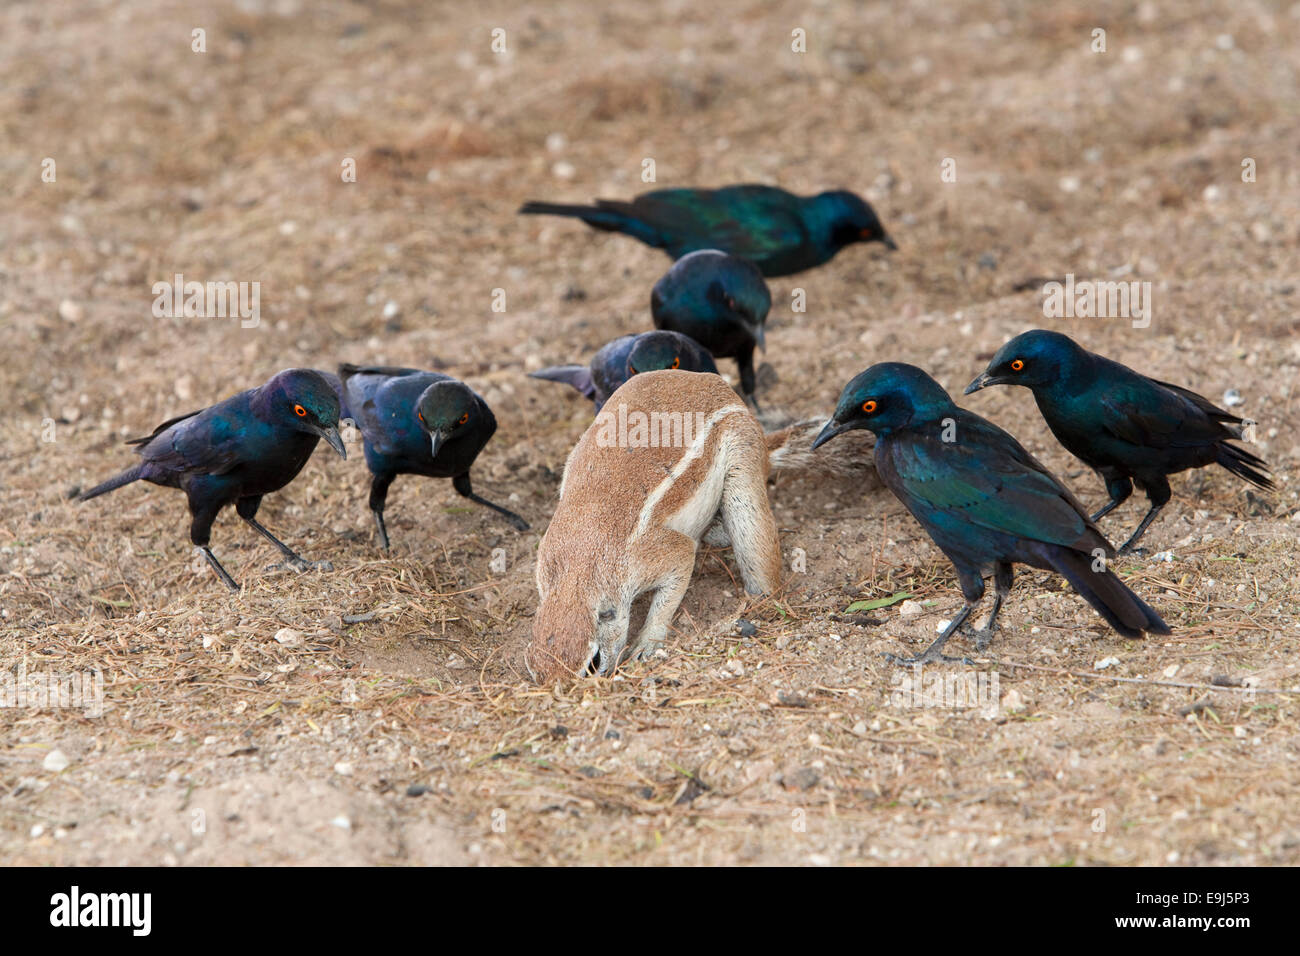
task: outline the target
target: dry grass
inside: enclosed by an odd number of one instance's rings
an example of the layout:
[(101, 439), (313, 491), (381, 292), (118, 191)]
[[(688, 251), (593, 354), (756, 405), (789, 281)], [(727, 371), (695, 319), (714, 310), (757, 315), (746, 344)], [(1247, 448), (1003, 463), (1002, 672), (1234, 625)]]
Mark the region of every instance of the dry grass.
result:
[[(0, 172), (11, 198), (0, 224), (0, 389), (12, 408), (0, 442), (0, 667), (104, 674), (106, 713), (47, 708), (0, 711), (0, 858), (21, 863), (511, 863), (1300, 863), (1298, 690), (1297, 287), (1300, 19), (1264, 4), (914, 4), (546, 5), (307, 4), (286, 0), (201, 4), (60, 2), (0, 8)], [(845, 185), (868, 194), (904, 250), (852, 249), (816, 273), (774, 281), (768, 405), (797, 418), (825, 415), (843, 382), (874, 360), (912, 360), (958, 390), (1009, 335), (1043, 321), (1033, 276), (1121, 276), (1153, 281), (1157, 317), (1147, 331), (1109, 320), (1058, 323), (1093, 348), (1214, 397), (1238, 387), (1281, 487), (1258, 501), (1225, 472), (1183, 475), (1149, 542), (1175, 561), (1125, 560), (1118, 569), (1176, 628), (1167, 640), (1118, 639), (1053, 575), (1022, 572), (989, 661), (1008, 703), (990, 720), (971, 710), (891, 706), (900, 676), (880, 653), (920, 647), (961, 604), (950, 568), (873, 476), (780, 475), (772, 495), (785, 546), (807, 555), (781, 595), (747, 601), (725, 552), (702, 553), (669, 656), (605, 680), (548, 690), (528, 685), (517, 663), (535, 605), (531, 559), (552, 508), (563, 458), (590, 418), (583, 402), (523, 372), (583, 355), (613, 335), (648, 325), (647, 290), (668, 264), (658, 252), (563, 221), (515, 217), (520, 200), (635, 194), (645, 156), (656, 158), (659, 185), (771, 181), (802, 191)], [(63, 497), (131, 460), (119, 440), (294, 365), (330, 365), (341, 359), (446, 367), (486, 395), (502, 426), (475, 471), (476, 488), (526, 515), (536, 530), (520, 535), (440, 482), (399, 479), (389, 500), (394, 554), (375, 549), (361, 464), (318, 455), (294, 484), (264, 504), (264, 522), (307, 556), (333, 560), (333, 574), (265, 572), (273, 553), (226, 514), (213, 546), (246, 591), (231, 598), (189, 554), (181, 495), (137, 486), (79, 507)], [(262, 282), (262, 323), (152, 319), (150, 284), (174, 275)], [(1052, 441), (1026, 394), (992, 389), (968, 404), (1011, 429), (1093, 505), (1103, 489)], [(909, 592), (922, 614), (845, 606)], [(1131, 504), (1104, 524), (1118, 538), (1141, 513)], [(489, 52), (492, 27), (507, 28), (509, 56)], [(808, 30), (808, 54), (787, 54), (795, 25)], [(1088, 52), (1092, 27), (1108, 29), (1109, 53)], [(57, 774), (41, 766), (53, 747), (72, 761)], [(189, 51), (192, 27), (206, 27), (208, 53)], [(808, 290), (808, 314), (789, 312), (794, 287)], [(944, 157), (957, 159), (958, 183), (939, 182)], [(343, 158), (358, 159), (358, 182), (340, 182)], [(1258, 182), (1240, 182), (1244, 156), (1258, 160)], [(490, 312), (492, 289), (507, 289), (508, 312)], [(58, 161), (56, 185), (38, 177), (45, 156)], [(1207, 687), (1218, 677), (1256, 687)]]

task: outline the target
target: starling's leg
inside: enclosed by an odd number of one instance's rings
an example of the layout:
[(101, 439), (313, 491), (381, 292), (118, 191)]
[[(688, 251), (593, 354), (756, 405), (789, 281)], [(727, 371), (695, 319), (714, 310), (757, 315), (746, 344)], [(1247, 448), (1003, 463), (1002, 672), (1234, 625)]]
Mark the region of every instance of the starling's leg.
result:
[(520, 516), (473, 493), (469, 472), (453, 477), (453, 487), (460, 495), (489, 508), (503, 515), (518, 531), (525, 531), (529, 529), (528, 523)]
[(755, 412), (761, 411), (755, 397), (756, 379), (753, 363), (753, 351), (752, 346), (748, 352), (739, 353), (736, 357), (740, 380), (741, 391), (743, 398), (753, 406)]
[(1167, 480), (1162, 477), (1157, 481), (1148, 482), (1144, 489), (1151, 504), (1150, 508), (1132, 535), (1121, 547), (1118, 553), (1122, 555), (1131, 554), (1143, 554), (1146, 550), (1136, 548), (1136, 544), (1170, 499), (1171, 491)]
[(1107, 490), (1111, 500), (1104, 507), (1091, 516), (1090, 520), (1094, 523), (1124, 502), (1132, 494), (1132, 482), (1128, 477), (1107, 477)]
[(1013, 567), (1010, 562), (998, 561), (995, 566), (994, 580), (995, 584), (995, 594), (989, 618), (984, 628), (980, 629), (969, 628), (975, 640), (976, 652), (983, 652), (990, 643), (997, 628), (996, 620), (1003, 602), (1011, 590), (1014, 577)]
[(923, 653), (906, 659), (890, 653), (884, 655), (889, 662), (902, 666), (910, 666), (928, 663), (950, 662), (974, 665), (974, 661), (969, 658), (948, 656), (941, 653), (944, 644), (964, 623), (972, 612), (974, 607), (970, 604), (966, 604), (958, 615), (939, 636)]
[(212, 507), (205, 504), (197, 506), (191, 499), (192, 519), (190, 533), (191, 541), (202, 554), (208, 563), (227, 587), (236, 592), (240, 591), (240, 587), (220, 563), (210, 549), (210, 529), (221, 506)]
[(1135, 548), (1136, 544), (1163, 508), (1164, 504), (1153, 504), (1144, 517), (1132, 535), (1121, 547), (1118, 553), (1121, 555), (1136, 554), (1140, 555), (1145, 553), (1145, 549)]
[(973, 611), (974, 607), (983, 597), (985, 590), (985, 585), (978, 568), (972, 568), (954, 565), (965, 602), (961, 612), (949, 624), (935, 641), (920, 655), (910, 658), (900, 658), (891, 654), (885, 654), (886, 659), (894, 663), (906, 666), (927, 663), (952, 662), (973, 665), (973, 661), (968, 658), (957, 658), (944, 655), (940, 652), (946, 641), (963, 626)]
[[(316, 562), (307, 561), (278, 539), (254, 518), (260, 504), (261, 496), (240, 498), (236, 503), (237, 513), (255, 530), (266, 538), (279, 549), (285, 558), (283, 565), (298, 571), (317, 569), (327, 571), (333, 570), (332, 564), (328, 561)], [(271, 565), (272, 569), (279, 565)]]
[(383, 515), (388, 490), (396, 475), (392, 473), (373, 475), (369, 499), (369, 506), (374, 515), (378, 530), (381, 548), (386, 551), (390, 549), (390, 542)]
[(240, 587), (228, 573), (220, 563), (208, 546), (197, 546), (199, 550), (212, 568), (223, 582), (232, 590), (236, 592), (240, 592)]

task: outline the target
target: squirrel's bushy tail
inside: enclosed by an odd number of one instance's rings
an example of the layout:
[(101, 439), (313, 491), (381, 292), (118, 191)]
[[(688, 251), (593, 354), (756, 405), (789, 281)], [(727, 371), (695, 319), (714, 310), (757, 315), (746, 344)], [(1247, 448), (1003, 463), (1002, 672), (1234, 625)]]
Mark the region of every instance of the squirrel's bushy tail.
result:
[(799, 421), (765, 434), (769, 458), (769, 465), (772, 470), (800, 470), (819, 471), (848, 476), (859, 474), (873, 467), (871, 445), (851, 440), (842, 440), (816, 451), (812, 449), (812, 444), (826, 422), (821, 419)]

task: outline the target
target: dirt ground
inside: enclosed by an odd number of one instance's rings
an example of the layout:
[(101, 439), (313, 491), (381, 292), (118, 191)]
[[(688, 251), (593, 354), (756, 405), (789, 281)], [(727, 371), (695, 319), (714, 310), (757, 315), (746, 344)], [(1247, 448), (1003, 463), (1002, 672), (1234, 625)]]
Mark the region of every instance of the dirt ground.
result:
[[(1300, 862), (1300, 585), (1296, 559), (1299, 392), (1300, 6), (1248, 2), (756, 3), (479, 4), (22, 0), (0, 6), (0, 328), (0, 390), (9, 409), (0, 447), (0, 666), (42, 675), (101, 674), (104, 712), (41, 705), (0, 709), (0, 860), (23, 864), (734, 864), (1271, 864)], [(1175, 477), (1175, 499), (1119, 573), (1174, 626), (1168, 639), (1120, 639), (1056, 576), (1024, 569), (979, 674), (998, 681), (988, 706), (918, 706), (882, 653), (920, 649), (962, 605), (951, 568), (868, 468), (851, 477), (781, 473), (770, 488), (790, 577), (773, 599), (747, 600), (726, 551), (703, 550), (667, 658), (555, 690), (532, 686), (518, 663), (536, 604), (532, 563), (568, 451), (591, 419), (588, 403), (526, 371), (582, 358), (616, 334), (649, 328), (648, 290), (670, 263), (661, 253), (568, 220), (516, 216), (522, 200), (633, 196), (651, 157), (659, 187), (762, 181), (804, 192), (844, 186), (868, 197), (902, 249), (855, 246), (818, 271), (773, 280), (765, 405), (792, 417), (826, 416), (850, 376), (881, 359), (915, 362), (957, 393), (1007, 337), (1034, 325), (1061, 329), (1093, 349), (1218, 400), (1236, 388), (1279, 486), (1261, 495), (1218, 468)], [(389, 499), (390, 555), (376, 547), (359, 444), (344, 463), (323, 445), (294, 484), (266, 500), (261, 519), (307, 556), (332, 560), (333, 573), (266, 571), (275, 554), (228, 511), (215, 526), (213, 548), (246, 590), (234, 597), (192, 556), (182, 495), (139, 484), (80, 506), (64, 497), (131, 464), (124, 439), (295, 366), (343, 361), (444, 368), (484, 394), (501, 426), (474, 470), (477, 491), (523, 513), (534, 530), (520, 534), (440, 481), (399, 478)], [(1151, 282), (1153, 320), (1044, 318), (1042, 283), (1066, 275)], [(1105, 500), (1101, 482), (1052, 440), (1026, 391), (995, 388), (962, 401), (1015, 433), (1094, 508)], [(261, 283), (260, 325), (227, 318), (154, 318), (152, 285), (175, 275)], [(1144, 510), (1137, 496), (1102, 526), (1122, 540)], [(901, 593), (912, 598), (865, 612), (847, 606)]]

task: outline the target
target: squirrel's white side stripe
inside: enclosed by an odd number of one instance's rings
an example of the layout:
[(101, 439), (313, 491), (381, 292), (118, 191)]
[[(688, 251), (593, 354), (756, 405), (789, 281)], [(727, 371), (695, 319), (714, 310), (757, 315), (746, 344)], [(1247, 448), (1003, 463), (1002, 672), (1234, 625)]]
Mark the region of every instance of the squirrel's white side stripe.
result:
[(649, 528), (651, 519), (658, 504), (674, 483), (696, 459), (701, 456), (713, 429), (720, 420), (737, 412), (749, 416), (749, 411), (744, 405), (734, 404), (718, 409), (708, 418), (690, 446), (665, 477), (648, 497), (641, 511), (633, 534), (629, 537), (629, 541), (634, 540), (644, 534)]

